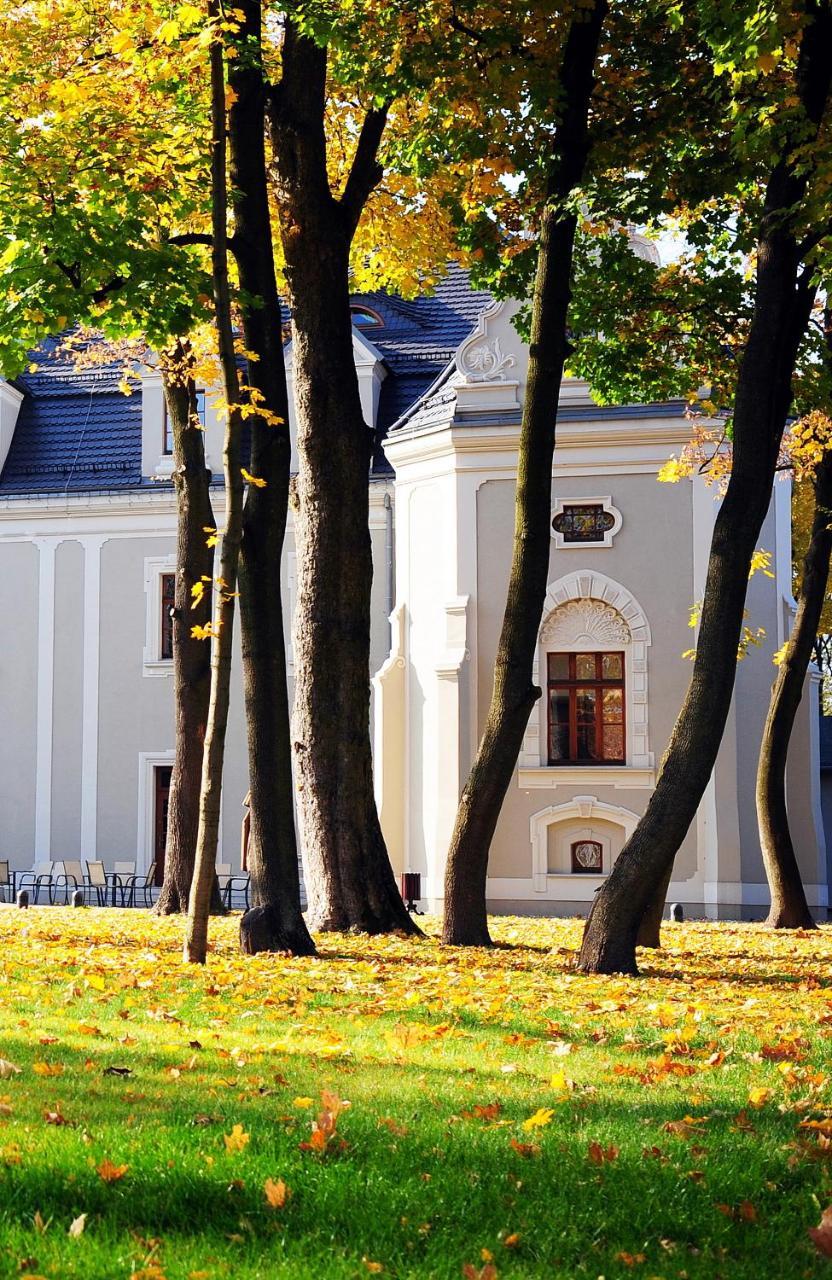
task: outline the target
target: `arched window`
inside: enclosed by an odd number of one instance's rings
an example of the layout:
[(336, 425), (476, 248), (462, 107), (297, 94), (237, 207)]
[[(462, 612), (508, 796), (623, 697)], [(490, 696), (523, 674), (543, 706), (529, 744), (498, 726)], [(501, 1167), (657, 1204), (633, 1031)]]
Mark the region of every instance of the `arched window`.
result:
[(603, 869), (603, 847), (600, 841), (594, 840), (579, 840), (571, 844), (571, 872), (577, 874), (601, 874)]
[(380, 315), (370, 308), (362, 304), (352, 304), (350, 308), (352, 322), (356, 327), (363, 328), (372, 328), (383, 327), (383, 321)]
[(533, 669), (533, 683), (543, 685), (547, 693), (530, 716), (519, 761), (521, 771), (544, 768), (615, 766), (636, 769), (653, 769), (653, 758), (649, 748), (647, 651), (650, 644), (650, 628), (640, 605), (626, 588), (594, 570), (579, 570), (549, 584)]

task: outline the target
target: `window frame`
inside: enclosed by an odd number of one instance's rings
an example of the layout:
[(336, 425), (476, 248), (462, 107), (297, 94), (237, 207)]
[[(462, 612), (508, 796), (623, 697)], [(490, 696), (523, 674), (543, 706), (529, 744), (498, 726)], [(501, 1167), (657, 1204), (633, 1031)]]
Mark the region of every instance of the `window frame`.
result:
[[(158, 576), (160, 596), (160, 613), (159, 662), (173, 661), (174, 653), (174, 628), (171, 613), (174, 607), (175, 599), (176, 573), (169, 571), (162, 571)], [(170, 590), (165, 588), (170, 582)]]
[[(546, 686), (546, 747), (547, 767), (555, 768), (572, 767), (591, 768), (627, 765), (627, 678), (626, 653), (622, 650), (549, 650), (546, 654), (547, 673)], [(621, 732), (622, 750), (620, 756), (585, 759), (578, 756), (578, 693), (585, 689), (600, 694), (607, 690), (621, 690)], [(569, 697), (568, 707), (569, 746), (567, 758), (554, 759), (552, 749), (553, 736), (552, 695), (554, 690), (567, 690)], [(596, 696), (594, 716), (596, 742), (600, 743), (603, 752), (604, 705), (603, 696)], [(592, 657), (595, 664), (595, 678), (577, 677), (576, 662), (579, 657)], [(619, 659), (621, 675), (614, 678), (602, 676), (604, 657)], [(552, 660), (556, 658), (566, 658), (568, 665), (569, 677), (552, 677)]]
[[(571, 869), (570, 874), (583, 876), (590, 875), (600, 876), (604, 871), (604, 843), (596, 838), (590, 836), (577, 839), (570, 843), (570, 855)], [(598, 867), (584, 867), (577, 861), (577, 850), (580, 845), (592, 844), (598, 851)]]
[[(615, 538), (622, 528), (623, 520), (621, 511), (613, 504), (612, 495), (589, 496), (577, 495), (564, 495), (558, 498), (550, 515), (550, 534), (558, 550), (572, 551), (611, 548)], [(554, 526), (554, 521), (565, 513), (565, 507), (601, 507), (605, 514), (612, 516), (613, 522), (609, 529), (605, 530), (598, 539), (569, 541)]]
[[(162, 452), (162, 457), (172, 457), (174, 452), (173, 434), (168, 411), (167, 400), (163, 396)], [(204, 388), (197, 388), (195, 392), (197, 407), (197, 416), (204, 432), (206, 422), (206, 393)]]

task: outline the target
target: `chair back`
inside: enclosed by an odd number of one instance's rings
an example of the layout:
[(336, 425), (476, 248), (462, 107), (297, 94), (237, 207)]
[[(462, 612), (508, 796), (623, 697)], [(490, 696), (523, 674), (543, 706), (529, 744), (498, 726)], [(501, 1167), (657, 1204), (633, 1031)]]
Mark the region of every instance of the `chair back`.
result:
[(156, 861), (154, 860), (150, 865), (146, 873), (144, 880), (144, 885), (145, 887), (154, 885), (156, 867)]
[(107, 888), (107, 881), (104, 863), (100, 861), (86, 861), (87, 868), (88, 880), (91, 885), (98, 888)]
[(78, 882), (83, 881), (83, 872), (80, 860), (63, 860), (63, 874), (73, 878)]
[(8, 886), (10, 883), (9, 860), (0, 861), (0, 885), (4, 886)]
[(231, 863), (225, 862), (220, 862), (216, 864), (216, 872), (219, 877), (226, 877), (231, 875)]
[(42, 861), (34, 864), (33, 872), (37, 877), (50, 875), (54, 872), (55, 865), (51, 860), (47, 861)]
[(116, 861), (114, 864), (114, 873), (120, 876), (129, 876), (135, 874), (136, 866), (135, 861)]

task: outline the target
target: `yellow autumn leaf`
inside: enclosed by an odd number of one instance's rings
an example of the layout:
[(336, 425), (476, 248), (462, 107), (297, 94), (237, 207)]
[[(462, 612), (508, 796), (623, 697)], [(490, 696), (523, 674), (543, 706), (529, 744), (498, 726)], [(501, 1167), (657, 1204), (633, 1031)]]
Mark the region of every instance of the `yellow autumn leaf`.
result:
[(772, 1094), (772, 1089), (765, 1087), (752, 1087), (749, 1091), (748, 1099), (749, 1103), (753, 1108), (758, 1109), (762, 1108), (770, 1098)]
[(555, 1113), (553, 1109), (549, 1108), (539, 1108), (534, 1114), (526, 1119), (522, 1124), (522, 1129), (527, 1132), (539, 1128), (547, 1126), (551, 1121)]
[(96, 1171), (101, 1179), (106, 1182), (110, 1183), (121, 1180), (127, 1172), (129, 1167), (127, 1164), (119, 1165), (115, 1165), (106, 1157), (99, 1166)]
[(223, 1139), (225, 1146), (227, 1152), (232, 1154), (242, 1152), (248, 1144), (250, 1140), (250, 1135), (245, 1132), (241, 1124), (233, 1125), (231, 1134), (223, 1135)]
[(245, 468), (241, 468), (241, 475), (246, 482), (258, 488), (265, 488), (267, 485), (267, 481), (259, 477), (256, 477), (250, 473)]
[(264, 1184), (263, 1188), (266, 1200), (270, 1207), (275, 1208), (283, 1208), (291, 1194), (291, 1192), (282, 1178), (275, 1180), (271, 1178), (267, 1178)]
[(304, 1109), (313, 1106), (313, 1099), (310, 1097), (301, 1096), (299, 1097), (295, 1097), (293, 1101), (293, 1106)]

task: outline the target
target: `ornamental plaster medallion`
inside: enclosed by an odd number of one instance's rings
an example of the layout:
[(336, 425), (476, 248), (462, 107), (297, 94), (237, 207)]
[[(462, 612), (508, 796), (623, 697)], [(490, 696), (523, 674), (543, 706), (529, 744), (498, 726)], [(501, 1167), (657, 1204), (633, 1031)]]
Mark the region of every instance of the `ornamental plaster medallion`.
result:
[(614, 608), (602, 602), (590, 599), (580, 599), (565, 603), (553, 611), (543, 628), (541, 638), (544, 644), (582, 645), (609, 645), (630, 644), (632, 637), (626, 621)]
[(461, 373), (468, 382), (506, 382), (506, 371), (515, 366), (516, 362), (514, 355), (503, 353), (498, 337), (491, 343), (481, 343), (471, 347), (465, 347), (459, 353), (457, 364)]

